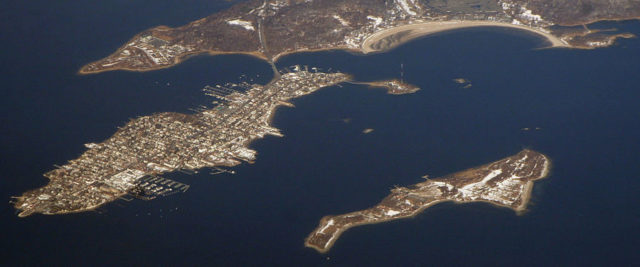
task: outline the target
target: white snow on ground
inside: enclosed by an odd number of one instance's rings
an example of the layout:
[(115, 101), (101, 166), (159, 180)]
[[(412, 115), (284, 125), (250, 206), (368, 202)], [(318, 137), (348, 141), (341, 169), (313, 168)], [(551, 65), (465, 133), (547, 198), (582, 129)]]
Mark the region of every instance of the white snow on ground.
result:
[[(400, 5), (404, 12), (412, 16), (418, 15), (417, 14), (417, 13), (411, 10), (411, 9), (408, 2), (407, 4), (407, 0), (397, 0), (397, 3)], [(412, 2), (413, 4), (413, 1)]]
[(516, 160), (516, 164), (518, 164), (518, 167), (517, 165), (516, 170), (521, 170), (525, 165), (525, 161), (528, 157), (526, 154), (521, 160), (520, 158), (517, 162)]
[(355, 32), (351, 34), (346, 36), (344, 41), (347, 46), (351, 48), (360, 48), (362, 41), (369, 35), (365, 32)]
[(393, 216), (398, 214), (401, 212), (393, 210), (389, 210), (385, 212), (385, 215), (389, 216)]
[(519, 192), (522, 192), (526, 183), (519, 179), (520, 177), (514, 174), (512, 174), (510, 178), (498, 182), (495, 187), (485, 187), (485, 183), (502, 173), (502, 170), (494, 170), (484, 177), (482, 181), (467, 185), (459, 189), (460, 195), (458, 196), (465, 200), (483, 200), (494, 201), (506, 205), (510, 205), (519, 199), (521, 195)]
[(438, 181), (434, 181), (431, 183), (437, 186), (444, 186), (448, 189), (447, 190), (451, 191), (453, 188), (453, 186), (451, 184), (443, 182)]
[(500, 169), (499, 169), (491, 171), (487, 176), (486, 175), (480, 183), (484, 183), (483, 184), (494, 178), (498, 175), (502, 173), (502, 170)]
[(374, 27), (377, 27), (382, 23), (383, 19), (379, 17), (371, 16), (370, 15), (366, 17), (368, 18), (366, 19), (373, 20), (374, 24)]
[(255, 31), (255, 29), (251, 22), (247, 21), (239, 20), (240, 19), (237, 19), (228, 21), (227, 22), (229, 25), (240, 26), (246, 29), (247, 30)]
[(332, 219), (330, 220), (329, 220), (327, 224), (321, 229), (317, 232), (321, 233), (325, 233), (323, 232), (330, 226), (334, 225), (334, 220)]
[(348, 21), (344, 20), (343, 18), (338, 15), (333, 15), (333, 18), (337, 20), (344, 26), (348, 26), (350, 25)]
[(542, 19), (540, 15), (536, 15), (532, 13), (532, 11), (522, 7), (521, 10), (522, 13), (520, 15), (521, 18), (529, 21), (536, 22), (541, 21)]
[(533, 14), (532, 10), (527, 9), (526, 6), (527, 5), (523, 6), (512, 3), (505, 2), (501, 2), (502, 9), (508, 13), (513, 13), (516, 18), (512, 22), (512, 24), (519, 25), (528, 24), (532, 24), (545, 23), (541, 16), (536, 14)]
[(479, 182), (466, 185), (459, 189), (460, 193), (462, 193), (463, 196), (472, 198), (476, 198), (482, 196), (484, 190), (479, 190), (479, 188), (482, 188), (485, 184), (485, 183), (502, 173), (502, 169), (497, 169), (499, 170), (494, 170), (492, 171)]
[[(515, 178), (509, 178), (511, 179), (506, 179), (498, 183), (497, 182), (497, 187), (502, 190), (514, 190), (512, 189), (518, 187), (522, 186), (523, 182), (518, 180), (515, 180)], [(521, 177), (516, 177), (519, 178)]]
[(102, 64), (102, 67), (109, 67), (119, 63), (121, 63), (117, 61), (115, 62), (114, 62)]
[(591, 47), (595, 47), (606, 46), (611, 45), (612, 41), (610, 40), (606, 41), (591, 41), (587, 42), (587, 45)]

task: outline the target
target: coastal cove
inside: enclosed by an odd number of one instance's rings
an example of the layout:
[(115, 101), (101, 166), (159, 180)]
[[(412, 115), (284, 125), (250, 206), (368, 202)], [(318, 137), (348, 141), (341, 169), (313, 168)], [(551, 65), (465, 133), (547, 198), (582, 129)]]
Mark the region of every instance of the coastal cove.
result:
[[(442, 22), (428, 22), (405, 25), (377, 32), (368, 37), (362, 44), (362, 52), (366, 54), (374, 52), (382, 52), (401, 44), (412, 40), (418, 38), (441, 32), (479, 27), (502, 27), (526, 31), (544, 37), (550, 44), (551, 48), (565, 47), (570, 47), (567, 43), (560, 38), (542, 30), (537, 29), (520, 25), (501, 22), (477, 21), (444, 21)], [(393, 36), (401, 33), (401, 37), (396, 40), (391, 41), (389, 44), (385, 44), (384, 47), (379, 47), (380, 42)]]
[[(570, 13), (574, 6), (540, 8), (543, 13), (535, 14), (523, 4), (506, 0), (500, 2), (490, 1), (475, 4), (460, 2), (458, 6), (444, 2), (446, 7), (436, 8), (431, 4), (418, 1), (371, 1), (349, 0), (317, 2), (309, 1), (272, 1), (253, 0), (239, 2), (231, 8), (210, 15), (179, 27), (157, 26), (138, 33), (109, 56), (87, 64), (80, 69), (81, 74), (98, 73), (110, 70), (124, 70), (147, 71), (170, 67), (193, 55), (205, 53), (214, 54), (247, 54), (266, 59), (271, 62), (284, 55), (305, 52), (329, 50), (360, 50), (364, 52), (383, 51), (414, 38), (441, 31), (480, 26), (495, 26), (520, 29), (540, 35), (548, 39), (553, 47), (567, 47), (593, 49), (613, 45), (618, 38), (632, 38), (634, 34), (612, 30), (589, 30), (594, 22), (638, 17), (640, 7), (627, 5), (623, 2), (612, 2), (595, 10), (590, 4), (579, 3), (585, 14)], [(545, 12), (566, 12), (562, 19), (554, 15), (546, 16)], [(582, 28), (567, 26), (584, 24)], [(610, 8), (611, 13), (601, 13)]]
[[(292, 101), (296, 108), (278, 107), (272, 122), (285, 137), (266, 137), (250, 145), (258, 153), (254, 164), (234, 166), (235, 174), (210, 175), (206, 169), (193, 176), (175, 172), (167, 177), (192, 185), (188, 192), (150, 201), (116, 201), (94, 212), (56, 216), (17, 217), (10, 203), (2, 206), (3, 235), (1, 265), (33, 264), (256, 265), (506, 265), (631, 264), (639, 260), (640, 203), (637, 155), (640, 132), (638, 76), (640, 49), (639, 39), (620, 40), (617, 45), (599, 50), (543, 49), (546, 40), (519, 30), (479, 27), (440, 33), (416, 39), (388, 52), (358, 55), (343, 51), (327, 51), (283, 56), (276, 64), (281, 68), (298, 64), (352, 74), (358, 82), (400, 79), (401, 63), (404, 67), (404, 81), (422, 88), (413, 94), (389, 95), (385, 90), (350, 84), (329, 87)], [(46, 34), (46, 30), (30, 24), (20, 26), (37, 31), (37, 46), (7, 33), (12, 54), (3, 54), (2, 70), (8, 81), (2, 103), (4, 128), (0, 133), (2, 176), (0, 190), (5, 200), (46, 183), (42, 174), (84, 152), (83, 144), (104, 141), (131, 118), (162, 112), (190, 113), (190, 108), (209, 104), (212, 99), (202, 95), (202, 86), (244, 80), (265, 84), (272, 80), (270, 65), (257, 58), (242, 55), (196, 56), (173, 68), (140, 73), (121, 71), (79, 76), (74, 74), (85, 63), (108, 54), (135, 33), (158, 24), (180, 25), (228, 5), (210, 7), (207, 1), (194, 1), (182, 17), (171, 17), (179, 4), (164, 3), (134, 22), (128, 15), (131, 7), (123, 1), (87, 27), (56, 17), (50, 3), (41, 2), (30, 7), (51, 17), (53, 25), (72, 27)], [(324, 215), (341, 214), (374, 206), (395, 186), (412, 186), (420, 176), (439, 177), (512, 155), (523, 149), (532, 149), (547, 155), (554, 165), (550, 175), (533, 186), (528, 211), (518, 217), (512, 210), (483, 203), (458, 204), (440, 203), (413, 218), (354, 228), (344, 233), (326, 255), (304, 247), (304, 240)], [(640, 35), (639, 22), (606, 22), (601, 27), (616, 27)], [(83, 3), (80, 22), (104, 12), (105, 8)], [(465, 89), (453, 79), (464, 78), (474, 85)], [(131, 22), (114, 27), (110, 20)], [(364, 135), (363, 129), (375, 129)]]

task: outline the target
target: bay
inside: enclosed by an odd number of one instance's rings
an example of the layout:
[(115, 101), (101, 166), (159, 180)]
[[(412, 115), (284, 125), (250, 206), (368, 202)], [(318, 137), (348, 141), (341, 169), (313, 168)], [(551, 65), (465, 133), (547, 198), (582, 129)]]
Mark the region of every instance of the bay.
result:
[[(259, 153), (256, 163), (235, 167), (237, 174), (211, 176), (205, 171), (195, 175), (172, 174), (168, 177), (193, 185), (187, 193), (147, 202), (141, 201), (111, 203), (95, 212), (58, 216), (33, 216), (19, 220), (10, 205), (2, 205), (2, 264), (51, 264), (236, 265), (542, 265), (631, 264), (638, 261), (640, 214), (638, 155), (640, 130), (638, 77), (640, 44), (637, 39), (622, 40), (611, 48), (593, 50), (539, 49), (545, 45), (537, 36), (495, 28), (484, 28), (443, 33), (413, 41), (387, 53), (362, 56), (337, 51), (287, 56), (277, 63), (279, 67), (301, 64), (351, 73), (360, 81), (398, 78), (403, 63), (405, 80), (423, 89), (412, 95), (391, 96), (380, 90), (345, 84), (324, 89), (294, 101), (296, 108), (280, 108), (272, 123), (286, 134), (284, 138), (269, 137), (251, 144)], [(227, 2), (193, 1), (186, 4), (166, 1), (117, 1), (107, 5), (87, 1), (57, 4), (42, 1), (12, 6), (13, 12), (0, 11), (4, 46), (0, 67), (3, 74), (0, 190), (5, 199), (46, 183), (43, 173), (83, 153), (83, 143), (103, 141), (131, 118), (161, 112), (183, 112), (211, 101), (199, 91), (205, 85), (237, 81), (241, 75), (263, 84), (271, 78), (268, 64), (247, 56), (195, 57), (174, 68), (143, 73), (115, 72), (84, 76), (74, 74), (83, 64), (109, 54), (138, 31), (160, 24), (180, 25), (231, 5)], [(402, 186), (419, 182), (422, 175), (439, 176), (509, 156), (524, 148), (538, 150), (553, 159), (551, 177), (536, 184), (528, 213), (518, 217), (510, 210), (482, 203), (459, 205), (447, 203), (435, 206), (413, 219), (359, 227), (347, 231), (328, 254), (322, 255), (303, 246), (303, 240), (323, 216), (367, 208), (381, 200), (395, 184)], [(640, 34), (639, 22), (603, 23)], [(468, 79), (473, 86), (466, 89), (452, 81), (455, 77)], [(368, 127), (375, 130), (366, 135), (361, 132)]]

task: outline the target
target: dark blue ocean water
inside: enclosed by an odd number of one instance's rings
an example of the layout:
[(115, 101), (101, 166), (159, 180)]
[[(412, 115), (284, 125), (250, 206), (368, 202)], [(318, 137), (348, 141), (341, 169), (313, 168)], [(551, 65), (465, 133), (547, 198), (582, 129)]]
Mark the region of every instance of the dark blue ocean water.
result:
[[(43, 1), (12, 3), (0, 10), (1, 62), (0, 170), (1, 224), (0, 265), (46, 264), (147, 265), (473, 265), (633, 265), (640, 261), (640, 169), (638, 162), (640, 127), (640, 40), (623, 40), (611, 48), (593, 50), (537, 49), (544, 46), (543, 40), (528, 34), (492, 28), (447, 32), (412, 42), (388, 53), (366, 56), (335, 52), (292, 55), (281, 60), (279, 67), (303, 64), (352, 73), (360, 80), (396, 78), (403, 63), (406, 81), (423, 88), (414, 95), (390, 96), (383, 91), (352, 85), (331, 87), (294, 101), (297, 107), (279, 109), (273, 123), (285, 133), (285, 138), (264, 138), (251, 146), (260, 152), (256, 163), (235, 168), (237, 175), (168, 175), (193, 186), (187, 193), (152, 201), (115, 202), (95, 212), (61, 216), (33, 216), (19, 220), (8, 202), (10, 197), (47, 183), (41, 174), (83, 153), (83, 143), (103, 141), (130, 118), (165, 111), (185, 112), (208, 101), (199, 91), (204, 85), (236, 81), (243, 74), (263, 84), (271, 78), (269, 65), (246, 56), (195, 57), (174, 68), (144, 73), (114, 72), (85, 76), (74, 75), (83, 64), (107, 55), (139, 31), (160, 24), (178, 26), (231, 5), (225, 1), (129, 1), (54, 3)], [(323, 216), (367, 208), (381, 200), (394, 185), (409, 185), (420, 181), (419, 177), (427, 173), (434, 177), (506, 157), (524, 148), (536, 149), (553, 159), (552, 176), (536, 184), (528, 213), (518, 217), (510, 210), (483, 204), (440, 204), (413, 219), (359, 227), (346, 232), (327, 255), (321, 255), (303, 246), (303, 240)], [(602, 24), (640, 34), (638, 21)], [(474, 85), (466, 90), (451, 80), (462, 76)], [(376, 129), (366, 136), (360, 132), (365, 128)], [(540, 131), (521, 131), (525, 128), (541, 127)]]

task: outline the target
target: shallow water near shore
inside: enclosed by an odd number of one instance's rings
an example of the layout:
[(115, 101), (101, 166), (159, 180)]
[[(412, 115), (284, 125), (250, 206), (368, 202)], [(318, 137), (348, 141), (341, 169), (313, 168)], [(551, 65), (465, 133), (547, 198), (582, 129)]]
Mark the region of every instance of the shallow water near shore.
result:
[[(442, 33), (416, 40), (383, 54), (363, 56), (337, 51), (289, 55), (279, 60), (278, 67), (300, 64), (351, 73), (360, 81), (400, 78), (400, 64), (404, 64), (404, 80), (423, 89), (414, 94), (393, 96), (383, 90), (348, 84), (327, 88), (293, 101), (297, 108), (280, 108), (272, 123), (285, 134), (285, 138), (267, 137), (251, 145), (259, 152), (256, 163), (233, 168), (238, 174), (210, 176), (206, 170), (194, 175), (172, 174), (167, 177), (192, 185), (187, 193), (149, 201), (118, 201), (92, 212), (59, 216), (37, 215), (20, 219), (9, 204), (2, 205), (2, 242), (0, 264), (289, 265), (564, 265), (628, 265), (639, 261), (640, 209), (638, 156), (640, 129), (640, 76), (640, 40), (622, 40), (611, 48), (593, 50), (543, 49), (544, 40), (526, 33), (497, 28), (481, 28)], [(153, 7), (137, 2), (118, 1), (106, 8), (92, 2), (54, 5), (44, 2), (9, 8), (27, 19), (3, 12), (1, 27), (6, 39), (0, 67), (4, 76), (0, 135), (1, 165), (0, 193), (4, 200), (46, 183), (43, 173), (83, 153), (85, 143), (102, 141), (132, 117), (167, 111), (185, 112), (209, 101), (200, 90), (203, 86), (237, 81), (241, 74), (262, 84), (272, 79), (268, 63), (246, 56), (195, 57), (174, 68), (143, 73), (115, 72), (81, 76), (75, 74), (83, 64), (109, 54), (136, 33), (157, 24), (180, 25), (230, 5), (225, 2), (216, 6), (204, 1), (189, 1), (189, 7), (157, 0)], [(304, 239), (317, 225), (322, 216), (369, 208), (384, 198), (394, 185), (405, 186), (420, 182), (425, 174), (436, 177), (510, 156), (525, 147), (546, 154), (554, 163), (549, 178), (535, 182), (528, 211), (519, 217), (514, 211), (481, 203), (464, 204), (442, 203), (429, 208), (415, 218), (353, 228), (345, 232), (326, 255), (304, 247)], [(617, 22), (605, 24), (640, 34), (639, 22)], [(458, 77), (471, 81), (470, 89), (452, 81)], [(366, 135), (363, 129), (375, 129)]]

